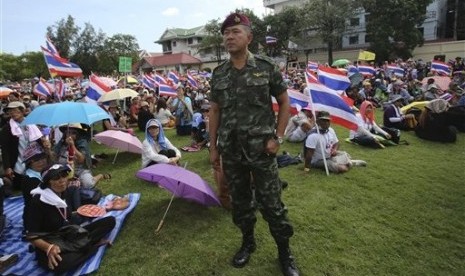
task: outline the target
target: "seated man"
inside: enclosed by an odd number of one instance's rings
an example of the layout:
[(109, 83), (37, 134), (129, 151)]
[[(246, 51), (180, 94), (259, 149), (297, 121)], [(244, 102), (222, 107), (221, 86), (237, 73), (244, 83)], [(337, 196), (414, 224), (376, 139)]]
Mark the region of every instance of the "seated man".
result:
[(392, 99), (389, 104), (385, 107), (383, 117), (383, 123), (384, 127), (397, 129), (404, 130), (410, 130), (414, 129), (417, 123), (414, 114), (403, 114), (400, 108), (404, 100), (402, 96), (398, 95)]
[(340, 173), (347, 172), (352, 165), (366, 166), (366, 162), (361, 160), (351, 160), (349, 155), (346, 152), (338, 151), (339, 147), (339, 141), (333, 128), (330, 127), (330, 113), (325, 111), (319, 111), (316, 117), (317, 126), (312, 129), (305, 142), (304, 149), (305, 163), (304, 170), (308, 172), (311, 167), (325, 169), (325, 164), (324, 159), (326, 159), (326, 164), (329, 172)]
[(295, 115), (290, 118), (287, 126), (285, 132), (285, 138), (290, 142), (300, 142), (304, 141), (308, 134), (308, 133), (315, 125), (311, 111), (308, 107), (304, 107), (299, 113)]

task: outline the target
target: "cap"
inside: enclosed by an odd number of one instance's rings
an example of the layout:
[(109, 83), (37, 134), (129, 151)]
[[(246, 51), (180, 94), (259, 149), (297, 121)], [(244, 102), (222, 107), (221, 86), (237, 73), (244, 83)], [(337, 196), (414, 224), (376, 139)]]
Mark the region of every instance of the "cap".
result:
[(317, 119), (324, 120), (330, 120), (330, 113), (326, 111), (319, 111), (316, 115)]
[(238, 13), (231, 13), (230, 15), (226, 17), (221, 26), (221, 34), (223, 34), (225, 29), (232, 26), (238, 25), (242, 25), (246, 26), (251, 27), (251, 23), (248, 17), (242, 14)]
[(12, 101), (14, 102), (10, 102), (5, 109), (21, 108), (25, 109), (25, 105), (21, 102), (17, 101)]
[(141, 101), (140, 106), (140, 107), (149, 106), (149, 103), (146, 101)]
[(62, 175), (67, 174), (72, 171), (71, 167), (68, 165), (55, 164), (48, 169), (42, 173), (42, 177), (43, 183), (42, 182), (40, 186), (43, 190), (44, 189), (46, 188), (49, 181), (59, 176), (61, 177)]
[(156, 119), (152, 119), (148, 121), (146, 127), (146, 129), (151, 128), (149, 127), (155, 126), (159, 128), (161, 127), (161, 123), (157, 120)]
[(46, 155), (45, 153), (37, 143), (30, 143), (25, 149), (23, 155), (24, 163), (27, 163), (41, 159), (46, 157)]

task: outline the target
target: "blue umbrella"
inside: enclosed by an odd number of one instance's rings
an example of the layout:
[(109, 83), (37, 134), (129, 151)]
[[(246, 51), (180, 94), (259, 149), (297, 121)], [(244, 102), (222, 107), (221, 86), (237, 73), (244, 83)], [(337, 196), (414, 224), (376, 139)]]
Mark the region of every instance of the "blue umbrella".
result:
[(25, 119), (22, 124), (24, 125), (33, 124), (37, 124), (49, 126), (56, 126), (73, 123), (81, 123), (89, 125), (95, 122), (105, 119), (109, 119), (109, 116), (106, 111), (97, 105), (88, 103), (78, 102), (60, 102), (62, 103), (45, 104), (34, 109)]

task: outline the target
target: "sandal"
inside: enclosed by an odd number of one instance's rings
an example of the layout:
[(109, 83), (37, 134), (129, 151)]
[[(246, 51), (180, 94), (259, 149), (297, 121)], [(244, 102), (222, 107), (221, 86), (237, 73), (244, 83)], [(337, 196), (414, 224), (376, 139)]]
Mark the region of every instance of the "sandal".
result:
[(111, 174), (107, 173), (104, 173), (103, 175), (103, 179), (108, 180), (110, 180), (112, 178)]

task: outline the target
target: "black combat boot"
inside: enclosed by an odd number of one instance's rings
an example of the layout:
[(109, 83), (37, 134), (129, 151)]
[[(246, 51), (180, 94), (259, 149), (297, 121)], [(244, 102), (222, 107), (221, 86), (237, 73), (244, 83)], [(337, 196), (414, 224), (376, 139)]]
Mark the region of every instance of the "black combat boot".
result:
[(241, 268), (245, 266), (248, 262), (252, 253), (256, 250), (256, 246), (253, 229), (252, 231), (243, 232), (242, 244), (240, 248), (236, 254), (234, 256), (232, 261), (232, 265), (237, 268)]
[(283, 240), (285, 241), (281, 241), (276, 245), (278, 245), (278, 249), (279, 259), (281, 270), (284, 276), (299, 276), (299, 272), (297, 268), (295, 263), (294, 258), (291, 254), (291, 252), (289, 246), (289, 240)]

